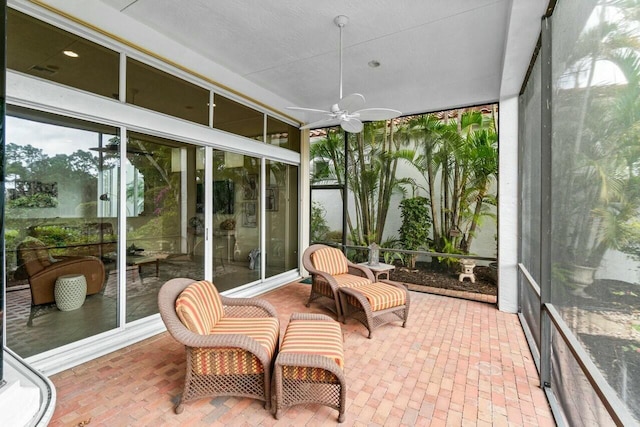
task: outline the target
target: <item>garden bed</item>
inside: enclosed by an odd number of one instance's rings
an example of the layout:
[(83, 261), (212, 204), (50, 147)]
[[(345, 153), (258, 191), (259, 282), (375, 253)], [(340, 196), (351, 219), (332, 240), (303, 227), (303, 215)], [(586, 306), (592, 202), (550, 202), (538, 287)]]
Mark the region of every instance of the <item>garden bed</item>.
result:
[(490, 267), (479, 266), (474, 269), (476, 279), (474, 284), (466, 278), (462, 283), (458, 279), (458, 272), (449, 270), (435, 269), (428, 263), (417, 263), (416, 268), (412, 269), (402, 266), (397, 266), (395, 270), (391, 272), (390, 279), (395, 281), (444, 289), (454, 290), (496, 296), (497, 294), (497, 287), (493, 280)]

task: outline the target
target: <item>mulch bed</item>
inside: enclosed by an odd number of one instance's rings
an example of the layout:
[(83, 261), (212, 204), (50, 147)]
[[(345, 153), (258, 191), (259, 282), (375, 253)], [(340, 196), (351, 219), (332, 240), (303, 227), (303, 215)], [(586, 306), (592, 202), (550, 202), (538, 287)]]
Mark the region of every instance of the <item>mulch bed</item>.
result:
[(490, 269), (487, 267), (479, 266), (474, 269), (474, 273), (476, 277), (475, 283), (471, 283), (467, 278), (462, 282), (458, 281), (458, 272), (445, 271), (430, 269), (423, 265), (418, 264), (415, 269), (410, 269), (406, 267), (397, 267), (390, 275), (391, 280), (412, 284), (427, 286), (437, 288), (454, 290), (496, 296), (497, 294), (497, 287), (492, 278)]
[(585, 288), (585, 293), (592, 298), (578, 298), (577, 305), (581, 307), (593, 307), (604, 310), (612, 310), (628, 312), (640, 310), (640, 287), (638, 284), (616, 280), (604, 279), (596, 279), (593, 284)]

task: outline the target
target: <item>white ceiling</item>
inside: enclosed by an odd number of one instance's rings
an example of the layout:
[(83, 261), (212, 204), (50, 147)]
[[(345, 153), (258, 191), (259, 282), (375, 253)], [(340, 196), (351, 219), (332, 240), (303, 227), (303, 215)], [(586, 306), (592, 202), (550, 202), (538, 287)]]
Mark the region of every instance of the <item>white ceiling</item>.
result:
[[(105, 4), (138, 21), (299, 107), (326, 109), (339, 99), (339, 30), (333, 21), (336, 15), (346, 15), (351, 19), (343, 31), (344, 54), (344, 95), (357, 91), (367, 98), (367, 107), (395, 108), (406, 114), (497, 101), (501, 97), (517, 93), (528, 65), (540, 29), (540, 20), (548, 0), (248, 0), (242, 1), (216, 0), (100, 0)], [(319, 118), (291, 112), (294, 117), (307, 121)], [(368, 66), (370, 60), (378, 60), (382, 65), (375, 69)]]

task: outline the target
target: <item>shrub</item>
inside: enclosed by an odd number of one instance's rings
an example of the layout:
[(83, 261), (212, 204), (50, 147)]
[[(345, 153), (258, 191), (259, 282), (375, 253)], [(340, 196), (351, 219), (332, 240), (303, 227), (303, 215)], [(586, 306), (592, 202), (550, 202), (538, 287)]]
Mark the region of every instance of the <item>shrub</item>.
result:
[[(404, 248), (408, 250), (428, 249), (428, 244), (429, 232), (431, 228), (431, 220), (428, 200), (424, 197), (413, 197), (415, 198), (405, 199), (400, 203), (402, 222), (399, 232), (401, 241)], [(415, 266), (416, 255), (410, 257), (409, 262), (411, 269)]]
[(311, 222), (310, 226), (311, 232), (311, 241), (317, 242), (321, 241), (325, 241), (330, 230), (325, 217), (326, 215), (326, 211), (320, 203), (313, 201), (311, 209)]

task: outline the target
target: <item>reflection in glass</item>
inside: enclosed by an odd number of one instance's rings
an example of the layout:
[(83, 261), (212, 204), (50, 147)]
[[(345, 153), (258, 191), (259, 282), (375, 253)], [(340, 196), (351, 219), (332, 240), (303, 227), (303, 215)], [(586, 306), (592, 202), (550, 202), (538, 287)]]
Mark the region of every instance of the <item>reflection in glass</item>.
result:
[(213, 128), (260, 141), (263, 141), (264, 129), (264, 114), (216, 93), (214, 96), (214, 103)]
[(297, 263), (298, 245), (298, 167), (278, 162), (267, 160), (266, 165), (265, 223), (266, 231), (265, 241), (266, 269), (265, 277), (270, 277), (298, 267)]
[(220, 292), (261, 279), (260, 220), (260, 159), (239, 154), (215, 150), (213, 158), (213, 205), (214, 209), (213, 222), (213, 279)]
[(136, 60), (127, 57), (127, 87), (126, 102), (132, 104), (204, 125), (209, 125), (209, 91), (203, 88)]
[[(7, 68), (111, 98), (118, 99), (119, 87), (119, 53), (101, 46), (12, 9), (7, 9)], [(65, 51), (71, 51), (77, 55), (69, 56)]]
[[(118, 168), (117, 159), (107, 160), (94, 149), (119, 136), (117, 128), (22, 109), (10, 108), (7, 123), (6, 170), (6, 204), (5, 221), (7, 288), (6, 300), (7, 310), (7, 345), (22, 357), (28, 357), (117, 327), (117, 277), (114, 273), (115, 264), (107, 260), (117, 249), (117, 217), (105, 214), (99, 209), (103, 188), (101, 182), (111, 169)], [(61, 303), (54, 290), (62, 275), (82, 275), (87, 286), (86, 299), (73, 301), (81, 306), (73, 311), (59, 311), (55, 303)], [(110, 196), (117, 200), (117, 174), (114, 174), (115, 184)]]
[(276, 119), (268, 116), (267, 121), (267, 144), (275, 145), (295, 151), (300, 153), (300, 129)]
[(126, 166), (127, 245), (126, 262), (126, 310), (128, 322), (157, 313), (157, 293), (164, 282), (175, 277), (188, 277), (198, 280), (204, 278), (204, 206), (198, 203), (199, 194), (203, 191), (203, 170), (202, 162), (204, 148), (139, 133), (129, 132), (128, 137)]

